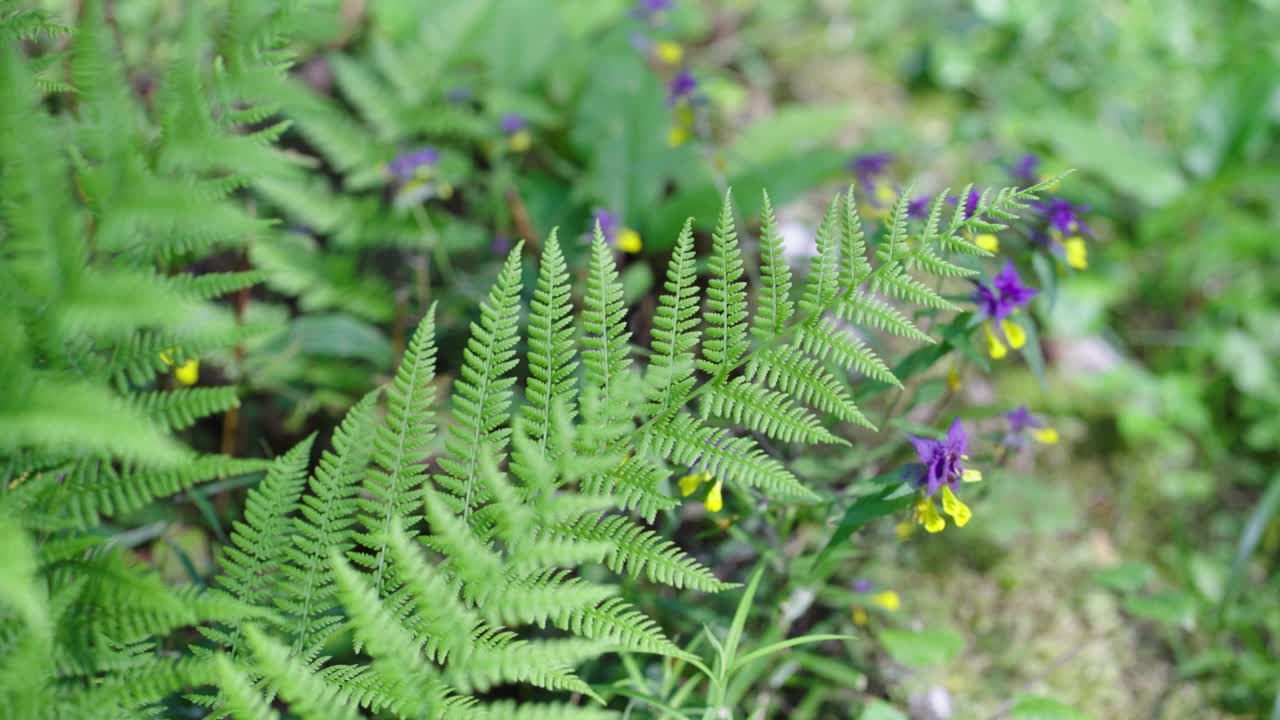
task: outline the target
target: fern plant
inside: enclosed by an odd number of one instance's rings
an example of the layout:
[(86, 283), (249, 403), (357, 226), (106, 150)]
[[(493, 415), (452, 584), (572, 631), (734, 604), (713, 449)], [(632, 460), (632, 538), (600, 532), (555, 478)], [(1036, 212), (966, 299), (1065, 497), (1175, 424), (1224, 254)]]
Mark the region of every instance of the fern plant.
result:
[[(377, 393), (365, 397), (344, 419), (300, 501), (302, 446), (280, 460), (263, 485), (250, 493), (249, 512), (223, 558), (227, 594), (273, 617), (238, 629), (206, 632), (225, 652), (219, 666), (219, 695), (203, 698), (239, 718), (271, 717), (266, 700), (278, 693), (299, 717), (350, 717), (357, 707), (397, 717), (603, 717), (604, 709), (565, 701), (513, 704), (485, 700), (491, 688), (514, 684), (597, 697), (575, 668), (611, 651), (654, 653), (701, 664), (590, 568), (599, 564), (620, 575), (699, 592), (718, 592), (732, 586), (646, 525), (680, 502), (667, 491), (673, 473), (707, 472), (736, 492), (807, 501), (819, 496), (762, 448), (757, 437), (781, 443), (841, 442), (823, 416), (869, 426), (845, 384), (848, 369), (892, 382), (892, 374), (851, 323), (929, 342), (901, 304), (947, 309), (951, 304), (911, 272), (951, 278), (969, 273), (943, 256), (954, 251), (982, 255), (963, 234), (997, 224), (957, 211), (943, 228), (940, 197), (918, 236), (907, 237), (906, 200), (900, 201), (874, 248), (864, 236), (852, 193), (834, 200), (818, 233), (818, 253), (797, 297), (767, 198), (761, 233), (761, 285), (749, 294), (731, 201), (727, 197), (712, 242), (704, 288), (696, 268), (691, 223), (677, 238), (655, 322), (648, 364), (636, 359), (613, 255), (597, 232), (578, 308), (555, 233), (544, 242), (521, 351), (522, 247), (512, 250), (474, 323), (452, 391), (443, 456), (432, 457), (435, 346), (433, 314), (423, 319), (386, 394), (386, 414), (376, 418)], [(979, 204), (982, 217), (1008, 218), (1032, 198), (1039, 187), (986, 194)], [(350, 630), (352, 645), (337, 639)]]
[[(265, 461), (194, 452), (173, 433), (238, 406), (235, 386), (209, 386), (208, 364), (200, 387), (199, 358), (231, 348), (263, 330), (239, 322), (216, 298), (258, 282), (257, 272), (183, 273), (182, 268), (235, 248), (267, 226), (232, 195), (248, 177), (280, 163), (270, 144), (281, 126), (250, 132), (246, 125), (261, 119), (235, 88), (248, 72), (279, 72), (273, 21), (225, 32), (224, 56), (243, 59), (214, 76), (202, 61), (214, 23), (195, 10), (186, 17), (185, 58), (170, 67), (151, 105), (131, 94), (101, 2), (83, 2), (66, 52), (45, 40), (66, 31), (41, 13), (4, 2), (0, 12), (0, 269), (0, 335), (5, 349), (0, 376), (0, 525), (5, 547), (0, 580), (0, 716), (19, 718), (137, 718), (176, 690), (213, 679), (214, 664), (169, 653), (163, 645), (177, 629), (216, 620), (233, 625), (257, 611), (246, 603), (167, 585), (139, 558), (153, 532), (134, 520), (137, 512), (204, 482), (260, 472)], [(208, 104), (209, 87), (218, 89), (224, 102)]]

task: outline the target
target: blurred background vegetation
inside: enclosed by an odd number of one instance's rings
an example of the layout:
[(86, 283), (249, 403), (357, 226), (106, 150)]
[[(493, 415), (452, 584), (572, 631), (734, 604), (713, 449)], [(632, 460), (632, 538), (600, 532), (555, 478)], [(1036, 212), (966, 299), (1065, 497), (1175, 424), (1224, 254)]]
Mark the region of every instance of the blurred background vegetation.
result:
[[(758, 543), (779, 544), (790, 561), (766, 577), (753, 606), (751, 624), (762, 641), (795, 630), (854, 633), (866, 640), (824, 652), (794, 652), (780, 668), (738, 682), (736, 701), (769, 717), (952, 718), (1280, 718), (1280, 195), (1280, 4), (1272, 0), (849, 0), (624, 2), (620, 0), (323, 0), (307, 11), (292, 48), (297, 61), (281, 102), (288, 161), (256, 168), (246, 200), (256, 213), (284, 221), (238, 250), (198, 259), (207, 270), (259, 269), (266, 284), (227, 300), (254, 333), (234, 351), (200, 357), (201, 383), (239, 385), (243, 405), (186, 431), (193, 446), (243, 456), (276, 455), (312, 430), (330, 428), (346, 407), (392, 370), (408, 333), (432, 302), (438, 302), (443, 368), (456, 368), (468, 324), (506, 249), (522, 238), (530, 249), (557, 227), (573, 270), (581, 270), (587, 230), (599, 219), (620, 252), (637, 332), (644, 333), (654, 288), (680, 223), (691, 214), (706, 231), (726, 187), (733, 186), (743, 216), (755, 218), (766, 185), (783, 224), (813, 230), (831, 191), (857, 179), (854, 156), (891, 152), (887, 179), (925, 191), (1005, 183), (1022, 156), (1036, 154), (1043, 176), (1074, 168), (1062, 188), (1092, 228), (1088, 272), (1042, 274), (1053, 288), (1035, 307), (1039, 339), (1027, 362), (939, 364), (916, 377), (900, 431), (928, 421), (947, 402), (990, 439), (1002, 435), (1002, 413), (1022, 403), (1051, 419), (1062, 440), (1052, 447), (988, 453), (990, 489), (965, 533), (902, 537), (891, 519), (876, 521), (817, 561), (831, 531), (829, 512), (758, 509), (739, 497), (715, 523), (695, 505), (661, 522), (723, 576), (752, 562)], [(196, 506), (162, 511), (163, 536), (142, 549), (174, 579), (203, 581), (211, 570), (210, 543), (237, 514), (239, 485), (231, 481), (196, 492)], [(144, 104), (181, 45), (184, 1), (122, 0), (108, 5), (127, 72)], [(855, 495), (893, 465), (886, 453), (856, 445), (852, 450), (794, 459), (800, 475)], [(656, 594), (637, 601), (685, 638), (731, 614), (732, 598), (682, 608), (676, 595)], [(627, 664), (636, 684), (671, 699), (680, 690)], [(894, 602), (870, 602), (852, 586), (859, 578), (896, 593)], [(77, 2), (42, 1), (54, 19), (73, 24)], [(689, 93), (672, 92), (684, 71), (696, 81)], [(883, 392), (879, 412), (899, 402)]]

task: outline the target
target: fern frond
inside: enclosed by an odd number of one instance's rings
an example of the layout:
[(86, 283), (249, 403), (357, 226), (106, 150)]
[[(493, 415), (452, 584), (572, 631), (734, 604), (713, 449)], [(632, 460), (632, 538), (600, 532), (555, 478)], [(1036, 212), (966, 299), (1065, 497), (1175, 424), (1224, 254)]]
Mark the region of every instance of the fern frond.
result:
[(82, 461), (67, 476), (63, 484), (53, 492), (45, 502), (59, 506), (80, 528), (91, 528), (101, 523), (103, 517), (110, 517), (138, 510), (158, 498), (167, 497), (198, 484), (265, 470), (270, 463), (255, 459), (240, 459), (217, 455), (204, 455), (176, 467), (139, 470), (122, 470), (102, 461)]
[(735, 228), (731, 198), (726, 194), (717, 226), (713, 234), (713, 246), (709, 265), (710, 275), (706, 292), (707, 298), (706, 325), (698, 367), (710, 375), (724, 377), (747, 351), (746, 328), (747, 306), (746, 283), (742, 278), (744, 273), (743, 262)]
[(600, 402), (610, 415), (621, 398), (621, 386), (630, 365), (629, 348), (630, 335), (625, 326), (626, 309), (623, 299), (623, 292), (614, 260), (597, 221), (590, 257), (586, 289), (582, 314), (582, 361), (586, 384), (598, 394)]
[(550, 423), (553, 406), (559, 402), (566, 421), (571, 422), (576, 415), (576, 381), (574, 374), (577, 367), (569, 277), (556, 233), (554, 229), (544, 245), (537, 282), (531, 302), (528, 329), (528, 377), (525, 395), (528, 402), (520, 410), (543, 456), (563, 451), (552, 444)]
[(741, 377), (737, 377), (727, 382), (719, 384), (701, 397), (699, 407), (704, 419), (711, 416), (727, 419), (735, 425), (746, 427), (783, 442), (815, 443), (838, 442), (836, 438), (814, 417), (804, 409), (794, 404), (787, 393), (768, 389)]
[(573, 523), (560, 526), (558, 532), (580, 540), (607, 544), (610, 549), (604, 563), (612, 570), (639, 577), (642, 572), (650, 581), (659, 582), (677, 588), (686, 588), (707, 592), (717, 592), (730, 586), (719, 581), (711, 571), (688, 555), (672, 542), (622, 516), (615, 515), (602, 518), (585, 517)]
[(260, 671), (290, 704), (290, 710), (304, 720), (358, 720), (359, 715), (354, 707), (340, 702), (337, 688), (327, 684), (313, 673), (309, 667), (291, 654), (288, 648), (270, 637), (254, 626), (247, 626), (245, 633)]
[(759, 449), (752, 440), (744, 437), (732, 437), (727, 430), (707, 427), (686, 413), (681, 412), (662, 422), (654, 423), (644, 430), (640, 451), (661, 456), (678, 466), (694, 466), (720, 479), (747, 487), (758, 487), (772, 494), (786, 495), (804, 499), (817, 499), (816, 495), (778, 462)]
[(557, 628), (586, 638), (604, 640), (625, 651), (655, 654), (673, 657), (689, 657), (686, 653), (668, 639), (654, 620), (620, 597), (610, 597), (595, 605), (562, 612), (552, 616), (550, 622)]
[(435, 303), (422, 320), (405, 351), (388, 391), (387, 414), (374, 435), (373, 467), (367, 474), (364, 486), (366, 497), (360, 499), (362, 532), (356, 534), (357, 540), (371, 552), (352, 552), (352, 560), (372, 570), (374, 590), (381, 596), (387, 594), (387, 535), (394, 521), (399, 521), (402, 527), (411, 528), (417, 523), (423, 498), (422, 488), (428, 477), (426, 464), (435, 430), (431, 415), (436, 393), (434, 385), (437, 349), (435, 343)]
[(839, 254), (834, 236), (837, 231), (837, 222), (840, 200), (838, 195), (830, 205), (817, 230), (815, 238), (815, 254), (811, 261), (811, 267), (798, 306), (807, 313), (814, 315), (820, 314), (835, 298), (839, 292), (838, 277)]
[(924, 333), (898, 310), (888, 303), (863, 291), (858, 291), (848, 295), (835, 308), (836, 315), (842, 319), (857, 325), (863, 325), (922, 343), (931, 343), (935, 342), (931, 337)]
[(583, 481), (581, 489), (584, 493), (615, 497), (622, 509), (636, 512), (648, 522), (652, 522), (657, 513), (679, 506), (679, 500), (662, 491), (661, 485), (670, 475), (665, 469), (650, 464), (638, 457), (631, 457), (611, 471), (591, 476)]
[(816, 358), (807, 356), (797, 346), (788, 345), (771, 349), (749, 365), (744, 374), (746, 380), (755, 380), (758, 376), (763, 384), (786, 393), (797, 401), (834, 415), (842, 421), (853, 422), (875, 429), (861, 412), (845, 387)]
[[(222, 572), (218, 578), (218, 584), (224, 591), (243, 602), (254, 605), (269, 606), (278, 586), (292, 541), (293, 523), (290, 516), (296, 509), (306, 482), (307, 470), (315, 437), (313, 433), (272, 463), (263, 481), (247, 494), (243, 520), (233, 523), (229, 544), (224, 546), (219, 560)], [(225, 646), (233, 659), (240, 651), (240, 633), (237, 629), (218, 638)]]
[(348, 551), (353, 543), (351, 530), (359, 506), (356, 498), (372, 449), (374, 391), (368, 394), (348, 413), (333, 435), (333, 450), (323, 454), (309, 484), (309, 492), (300, 504), (301, 516), (294, 519), (294, 544), (287, 554), (290, 562), (282, 568), (285, 579), (277, 605), (287, 614), (287, 627), (294, 638), (293, 653), (312, 659), (326, 640), (337, 630), (341, 617), (329, 614), (336, 606), (334, 581), (328, 557), (331, 550)]
[[(845, 210), (841, 222), (840, 284), (844, 287), (849, 288), (858, 286), (870, 276), (873, 270), (867, 259), (867, 247), (854, 195), (854, 189), (851, 184), (846, 194), (844, 202)], [(902, 197), (907, 197), (905, 192)]]
[(691, 217), (685, 223), (677, 239), (668, 267), (664, 293), (659, 297), (657, 309), (653, 319), (651, 368), (672, 373), (662, 384), (660, 394), (653, 398), (647, 410), (648, 414), (661, 414), (667, 412), (675, 399), (685, 397), (693, 384), (693, 350), (697, 346), (700, 334), (699, 294), (696, 282), (696, 259), (693, 245), (692, 222)]
[[(899, 265), (895, 264), (893, 268), (879, 274), (874, 281), (872, 290), (921, 306), (954, 312), (960, 311), (959, 307), (942, 297), (934, 290), (911, 276)], [(912, 256), (918, 257), (919, 253)]]
[(361, 644), (368, 647), (375, 658), (374, 670), (388, 682), (387, 695), (401, 699), (404, 704), (396, 709), (399, 713), (419, 717), (430, 716), (439, 712), (446, 690), (434, 666), (425, 661), (402, 628), (398, 620), (384, 610), (378, 590), (370, 585), (344, 561), (339, 553), (333, 552), (331, 559), (341, 599), (350, 616), (353, 627)]
[(818, 323), (815, 329), (811, 330), (807, 328), (798, 332), (794, 344), (805, 352), (819, 359), (829, 359), (846, 370), (856, 370), (870, 378), (902, 387), (900, 383), (887, 366), (871, 348), (861, 339), (834, 326), (834, 322), (828, 319)]
[(515, 349), (520, 315), (521, 267), (522, 242), (510, 253), (486, 301), (480, 306), (480, 322), (471, 324), (471, 335), (464, 350), (463, 363), (453, 387), (453, 421), (445, 445), (448, 453), (438, 461), (444, 473), (435, 476), (435, 481), (455, 497), (464, 519), (486, 499), (477, 494), (477, 460), (482, 446), (488, 446), (496, 453), (499, 463), (504, 456), (511, 429), (506, 427), (515, 379), (508, 375), (518, 362)]
[(155, 421), (171, 430), (179, 430), (189, 427), (202, 418), (211, 416), (239, 406), (238, 388), (234, 386), (180, 388), (167, 391), (156, 391), (136, 394), (129, 397), (129, 401), (135, 407), (151, 416)]
[(200, 274), (182, 273), (169, 278), (169, 283), (182, 294), (194, 299), (208, 300), (251, 287), (263, 281), (267, 274), (259, 269), (240, 272), (224, 272)]
[(795, 305), (791, 297), (792, 273), (784, 254), (783, 242), (767, 191), (762, 198), (760, 247), (761, 251), (761, 286), (751, 329), (752, 335), (761, 342), (767, 342), (781, 333), (794, 314)]
[(271, 708), (269, 701), (257, 692), (248, 677), (225, 656), (217, 656), (216, 661), (219, 684), (226, 705), (226, 709), (235, 720), (279, 720), (280, 715)]

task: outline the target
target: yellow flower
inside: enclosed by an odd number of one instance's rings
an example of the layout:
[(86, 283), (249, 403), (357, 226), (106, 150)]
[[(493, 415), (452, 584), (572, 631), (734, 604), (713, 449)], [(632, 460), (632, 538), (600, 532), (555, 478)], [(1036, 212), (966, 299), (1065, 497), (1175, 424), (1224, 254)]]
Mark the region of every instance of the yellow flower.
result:
[(624, 228), (619, 233), (616, 244), (618, 249), (625, 253), (631, 254), (635, 254), (640, 252), (642, 248), (642, 243), (640, 235), (634, 230), (629, 228)]
[(691, 134), (689, 129), (682, 125), (673, 125), (668, 132), (667, 140), (670, 147), (678, 147), (687, 142)]
[(1031, 434), (1034, 439), (1043, 444), (1056, 444), (1059, 440), (1059, 435), (1055, 428), (1045, 428), (1032, 429)]
[(948, 388), (953, 392), (959, 392), (961, 388), (961, 382), (957, 367), (953, 364), (949, 369), (946, 380)]
[(1007, 355), (1007, 348), (1000, 338), (992, 331), (990, 323), (984, 323), (983, 327), (987, 342), (990, 356), (994, 359), (1001, 359)]
[(993, 330), (990, 323), (983, 323), (984, 330), (988, 344), (990, 356), (994, 359), (1000, 359), (1006, 356), (1009, 349), (1020, 349), (1025, 346), (1026, 338), (1025, 330), (1019, 325), (1006, 319), (1001, 321), (1000, 328), (1003, 334), (1003, 339)]
[(1001, 327), (1008, 342), (1011, 349), (1021, 349), (1025, 344), (1026, 339), (1025, 330), (1019, 325), (1007, 319), (1002, 321)]
[(867, 625), (868, 621), (868, 615), (864, 609), (860, 607), (855, 607), (852, 612), (852, 617), (855, 624), (861, 626)]
[(891, 206), (898, 197), (894, 189), (885, 182), (876, 186), (875, 191), (875, 195), (877, 200), (882, 206)]
[(944, 485), (941, 490), (943, 510), (952, 517), (958, 527), (964, 527), (970, 519), (972, 515), (970, 508), (957, 497), (952, 491), (949, 486)]
[(684, 56), (684, 52), (682, 46), (678, 43), (670, 41), (659, 41), (654, 47), (655, 56), (665, 64), (673, 66), (679, 65), (682, 61)]
[(980, 470), (972, 469), (967, 469), (962, 472), (961, 481), (967, 483), (979, 482), (983, 480), (983, 475)]
[(695, 473), (686, 475), (677, 480), (682, 496), (687, 497), (697, 490), (701, 483), (709, 479), (709, 473)]
[(199, 365), (198, 360), (191, 359), (175, 369), (174, 374), (179, 383), (189, 386), (197, 383), (199, 376)]
[(715, 521), (715, 525), (722, 530), (726, 530), (732, 525), (733, 519), (726, 517), (724, 518), (720, 518)]
[(922, 495), (917, 498), (915, 505), (915, 516), (918, 522), (930, 533), (936, 533), (942, 531), (946, 526), (946, 522), (938, 512), (931, 499)]
[(520, 130), (511, 134), (508, 141), (511, 149), (515, 152), (520, 153), (527, 151), (532, 146), (532, 134), (527, 130)]
[(707, 511), (714, 513), (718, 512), (723, 509), (722, 480), (717, 480), (708, 494), (704, 503)]
[(1088, 269), (1088, 258), (1087, 247), (1084, 240), (1079, 237), (1072, 237), (1063, 242), (1066, 262), (1069, 267), (1080, 270)]
[(910, 537), (914, 532), (914, 524), (904, 521), (896, 524), (895, 527), (895, 533), (899, 540), (904, 541)]
[(974, 239), (974, 243), (979, 247), (994, 254), (999, 252), (999, 240), (994, 234), (986, 233), (980, 233)]
[(894, 590), (886, 590), (875, 594), (871, 598), (872, 602), (891, 612), (899, 610), (900, 605), (900, 597)]

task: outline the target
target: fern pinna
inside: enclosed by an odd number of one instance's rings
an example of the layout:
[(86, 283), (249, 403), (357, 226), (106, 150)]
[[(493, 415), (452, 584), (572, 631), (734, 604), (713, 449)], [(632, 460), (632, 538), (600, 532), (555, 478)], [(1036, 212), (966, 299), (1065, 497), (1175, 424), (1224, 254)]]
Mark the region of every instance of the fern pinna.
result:
[[(588, 704), (485, 702), (483, 694), (497, 686), (515, 683), (597, 697), (574, 668), (603, 653), (628, 650), (691, 659), (614, 587), (589, 580), (581, 569), (599, 563), (619, 574), (709, 593), (731, 587), (645, 524), (679, 503), (668, 490), (673, 473), (707, 472), (733, 491), (812, 501), (817, 495), (758, 444), (757, 435), (785, 443), (840, 442), (824, 416), (869, 426), (849, 391), (846, 370), (891, 383), (894, 375), (857, 332), (856, 325), (928, 342), (900, 304), (947, 309), (952, 305), (912, 273), (960, 277), (971, 272), (942, 258), (951, 251), (982, 255), (963, 235), (1009, 217), (1041, 187), (988, 194), (970, 219), (958, 211), (942, 230), (940, 196), (918, 236), (908, 238), (905, 201), (899, 202), (874, 250), (864, 236), (852, 193), (834, 200), (818, 232), (816, 257), (797, 297), (767, 197), (763, 214), (759, 288), (749, 294), (732, 206), (726, 197), (703, 282), (696, 268), (692, 225), (687, 223), (676, 242), (655, 319), (648, 365), (638, 374), (617, 267), (598, 229), (592, 246), (580, 308), (575, 306), (569, 275), (554, 232), (544, 245), (525, 332), (523, 399), (518, 399), (523, 247), (513, 249), (474, 322), (453, 389), (442, 456), (432, 457), (435, 357), (433, 315), (423, 319), (386, 394), (387, 413), (375, 423), (371, 394), (345, 418), (299, 505), (295, 450), (250, 495), (250, 513), (223, 559), (232, 594), (275, 614), (232, 635), (212, 632), (235, 660), (219, 664), (222, 709), (239, 718), (272, 717), (261, 692), (278, 693), (300, 717), (349, 717), (356, 706), (398, 717), (604, 717), (610, 713)], [(349, 628), (357, 657), (334, 642)], [(253, 550), (257, 538), (274, 538), (271, 556)], [(294, 527), (291, 547), (278, 531), (285, 515)]]

